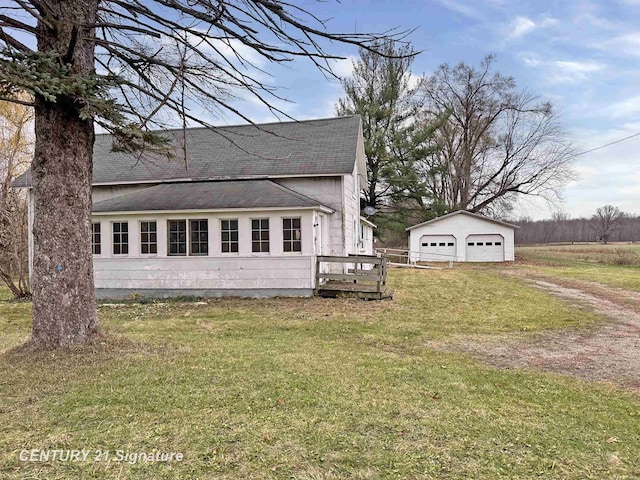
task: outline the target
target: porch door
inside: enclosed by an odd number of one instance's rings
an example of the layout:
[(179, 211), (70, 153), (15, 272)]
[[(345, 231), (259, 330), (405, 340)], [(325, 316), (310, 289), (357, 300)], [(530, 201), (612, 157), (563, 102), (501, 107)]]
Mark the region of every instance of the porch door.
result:
[[(327, 222), (326, 216), (322, 214), (318, 214), (316, 218), (315, 227), (315, 252), (317, 256), (324, 255), (329, 255), (328, 241), (328, 237)], [(329, 264), (325, 263), (321, 263), (321, 272), (326, 274), (329, 270)]]

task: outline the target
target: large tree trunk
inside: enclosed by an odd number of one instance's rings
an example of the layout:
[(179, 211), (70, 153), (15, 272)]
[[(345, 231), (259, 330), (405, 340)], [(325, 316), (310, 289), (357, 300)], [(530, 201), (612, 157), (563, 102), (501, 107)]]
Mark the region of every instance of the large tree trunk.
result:
[[(34, 197), (34, 219), (33, 232), (34, 244), (32, 288), (33, 300), (33, 319), (32, 342), (37, 347), (67, 346), (84, 342), (97, 332), (98, 326), (94, 286), (90, 235), (91, 214), (92, 155), (94, 139), (94, 128), (92, 119), (81, 120), (79, 111), (80, 103), (71, 98), (60, 96), (54, 104), (36, 96), (35, 121), (36, 144), (32, 166)], [(71, 66), (71, 73), (80, 77), (94, 73), (94, 43), (84, 39), (85, 25), (95, 24), (97, 1), (58, 1), (50, 2), (60, 14), (55, 32), (39, 23), (38, 50), (44, 52), (56, 52), (64, 63)]]

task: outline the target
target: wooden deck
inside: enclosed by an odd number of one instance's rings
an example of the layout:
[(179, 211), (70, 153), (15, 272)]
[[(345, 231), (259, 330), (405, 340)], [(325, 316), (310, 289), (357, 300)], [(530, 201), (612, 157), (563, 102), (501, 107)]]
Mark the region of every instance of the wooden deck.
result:
[[(317, 256), (315, 295), (323, 297), (330, 297), (349, 296), (367, 299), (374, 299), (379, 300), (392, 298), (394, 292), (387, 288), (386, 283), (388, 261), (386, 256), (351, 255), (346, 257), (332, 256)], [(323, 272), (322, 265), (326, 263), (331, 264), (341, 263), (343, 273), (330, 272)]]

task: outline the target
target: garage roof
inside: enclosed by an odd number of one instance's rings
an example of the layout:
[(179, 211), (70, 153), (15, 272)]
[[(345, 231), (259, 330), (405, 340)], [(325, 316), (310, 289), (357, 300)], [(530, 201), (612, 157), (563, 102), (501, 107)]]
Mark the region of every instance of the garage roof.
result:
[(520, 227), (516, 225), (499, 220), (490, 218), (483, 215), (463, 210), (459, 210), (436, 218), (413, 226), (406, 228), (406, 232), (407, 231), (429, 224), (434, 223), (449, 217), (462, 214), (477, 218), (486, 221), (498, 224), (515, 229), (519, 229)]

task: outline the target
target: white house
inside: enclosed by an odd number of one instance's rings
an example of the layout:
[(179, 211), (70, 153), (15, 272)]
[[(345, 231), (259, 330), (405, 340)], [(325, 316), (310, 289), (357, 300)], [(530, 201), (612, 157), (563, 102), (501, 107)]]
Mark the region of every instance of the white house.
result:
[[(366, 168), (360, 116), (348, 116), (321, 120), (224, 127), (216, 131), (200, 128), (168, 132), (185, 160), (140, 159), (127, 154), (112, 152), (112, 138), (108, 135), (97, 135), (94, 151), (93, 206), (92, 242), (96, 293), (99, 298), (121, 298), (137, 294), (147, 297), (192, 296), (307, 296), (313, 294), (317, 255), (373, 254), (373, 224), (360, 217), (360, 192), (366, 181)], [(15, 181), (14, 186), (28, 188), (32, 197), (30, 172)]]
[(457, 211), (408, 228), (410, 257), (412, 262), (423, 261), (489, 262), (514, 261), (514, 231), (518, 226), (466, 211)]

